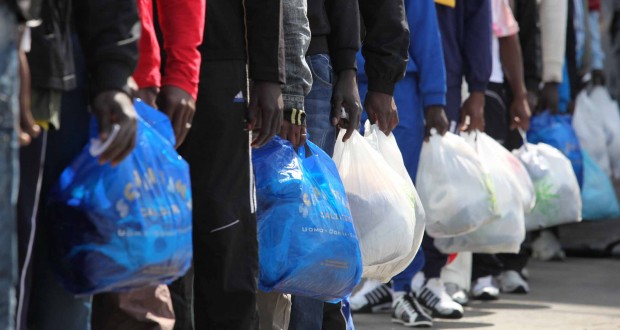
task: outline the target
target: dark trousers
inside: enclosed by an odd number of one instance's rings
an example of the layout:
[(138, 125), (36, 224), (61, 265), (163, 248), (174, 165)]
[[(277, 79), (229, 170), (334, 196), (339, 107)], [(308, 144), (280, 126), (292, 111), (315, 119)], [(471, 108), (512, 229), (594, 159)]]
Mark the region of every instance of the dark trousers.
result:
[[(507, 96), (504, 84), (490, 83), (485, 94), (485, 132), (490, 136), (502, 144), (508, 149), (519, 148), (521, 139), (516, 132), (509, 130), (510, 119), (509, 108), (509, 100)], [(527, 265), (529, 256), (522, 250), (517, 254), (473, 254), (472, 280), (491, 275), (496, 277), (503, 271), (513, 270), (519, 272)]]
[(429, 236), (425, 233), (423, 238), (422, 245), (422, 249), (424, 254), (425, 262), (424, 267), (422, 271), (427, 279), (436, 278), (440, 277), (442, 268), (447, 264), (448, 259), (448, 255), (442, 253), (435, 247), (433, 238)]
[[(258, 323), (256, 301), (258, 258), (256, 223), (250, 157), (249, 134), (246, 130), (246, 104), (242, 98), (236, 97), (240, 92), (245, 95), (247, 85), (245, 61), (202, 61), (197, 108), (192, 128), (185, 142), (179, 150), (190, 166), (193, 193), (194, 311), (195, 329), (258, 329)], [(180, 326), (189, 326), (192, 322), (184, 318), (189, 314), (181, 309), (189, 305), (178, 304), (183, 292), (175, 292), (175, 312)], [(177, 286), (172, 286), (171, 290), (178, 290)]]

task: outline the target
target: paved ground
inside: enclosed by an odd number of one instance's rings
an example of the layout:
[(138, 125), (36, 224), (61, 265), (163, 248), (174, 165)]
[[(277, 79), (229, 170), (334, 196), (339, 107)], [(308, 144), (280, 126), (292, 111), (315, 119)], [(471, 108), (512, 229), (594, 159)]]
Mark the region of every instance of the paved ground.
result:
[[(436, 321), (433, 329), (487, 329), (526, 330), (530, 329), (587, 330), (597, 329), (604, 330), (620, 330), (620, 259), (581, 259), (573, 258), (563, 262), (546, 263), (532, 262), (528, 268), (531, 276), (530, 285), (533, 292), (528, 295), (505, 295), (497, 302), (483, 303), (476, 302), (467, 307), (464, 319), (453, 321)], [(401, 326), (392, 324), (388, 313), (368, 315), (354, 315), (356, 330), (374, 330), (407, 329)]]

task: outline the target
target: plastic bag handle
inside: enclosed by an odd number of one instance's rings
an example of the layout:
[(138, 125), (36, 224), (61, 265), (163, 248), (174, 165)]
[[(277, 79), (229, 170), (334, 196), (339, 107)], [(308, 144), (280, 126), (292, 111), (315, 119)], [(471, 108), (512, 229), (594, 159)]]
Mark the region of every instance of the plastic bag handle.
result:
[(518, 130), (519, 133), (522, 139), (523, 145), (525, 150), (526, 150), (527, 152), (528, 148), (527, 144), (528, 146), (527, 136), (525, 130), (519, 127)]

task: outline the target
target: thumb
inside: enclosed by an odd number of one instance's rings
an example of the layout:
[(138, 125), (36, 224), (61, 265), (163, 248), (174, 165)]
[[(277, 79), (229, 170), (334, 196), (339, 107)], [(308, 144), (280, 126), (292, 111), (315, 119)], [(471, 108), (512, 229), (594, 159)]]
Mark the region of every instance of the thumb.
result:
[(334, 95), (332, 102), (331, 121), (334, 126), (340, 121), (341, 116), (343, 99), (342, 96), (337, 94), (338, 95)]
[(111, 130), (111, 126), (112, 126), (110, 113), (107, 108), (101, 108), (96, 111), (96, 116), (98, 123), (100, 140), (103, 142), (106, 141), (110, 134)]

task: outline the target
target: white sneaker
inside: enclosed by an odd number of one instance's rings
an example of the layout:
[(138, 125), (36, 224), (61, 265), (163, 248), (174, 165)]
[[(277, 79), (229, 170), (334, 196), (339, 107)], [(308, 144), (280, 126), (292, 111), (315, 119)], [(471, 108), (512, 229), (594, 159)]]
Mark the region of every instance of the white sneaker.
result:
[(503, 272), (497, 277), (498, 283), (499, 281), (501, 291), (507, 293), (517, 293), (524, 294), (528, 293), (530, 289), (528, 284), (518, 272), (512, 270)]
[(536, 259), (541, 261), (560, 260), (564, 260), (566, 256), (563, 250), (559, 241), (553, 233), (547, 230), (541, 232), (539, 237), (535, 239), (532, 245), (532, 257)]
[(469, 296), (465, 290), (460, 287), (455, 283), (445, 283), (446, 292), (454, 301), (463, 306), (466, 306), (469, 302)]
[(432, 319), (430, 315), (428, 315), (413, 296), (409, 294), (404, 294), (393, 302), (392, 322), (400, 324), (409, 327), (432, 327)]
[(392, 293), (390, 287), (377, 281), (371, 280), (367, 280), (359, 291), (352, 295), (349, 301), (352, 314), (353, 313), (371, 313), (383, 310), (389, 310), (392, 306)]
[(459, 319), (463, 317), (463, 307), (452, 299), (446, 292), (444, 284), (442, 280), (438, 278), (428, 279), (426, 284), (422, 289), (418, 298), (422, 306), (429, 310), (432, 317), (452, 319)]
[(472, 295), (474, 299), (487, 301), (492, 300), (497, 300), (499, 297), (499, 289), (493, 282), (493, 276), (489, 275), (490, 276), (482, 277), (477, 279), (472, 290)]

